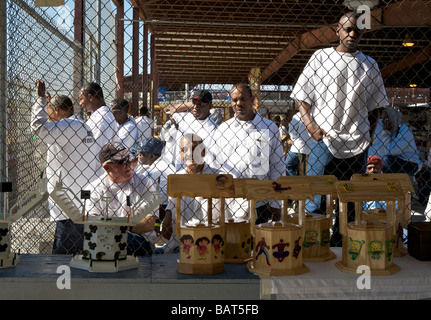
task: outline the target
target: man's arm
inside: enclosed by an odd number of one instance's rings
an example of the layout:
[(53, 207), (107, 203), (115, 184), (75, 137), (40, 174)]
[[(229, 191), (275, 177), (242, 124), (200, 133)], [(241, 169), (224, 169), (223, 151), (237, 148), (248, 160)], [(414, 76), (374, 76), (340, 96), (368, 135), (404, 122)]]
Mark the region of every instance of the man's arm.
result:
[(370, 130), (369, 135), (370, 133), (371, 144), (373, 143), (373, 139), (374, 135), (377, 125), (378, 119), (380, 115), (380, 111), (379, 108), (376, 108), (369, 113), (368, 118), (370, 125)]
[(151, 215), (147, 215), (149, 216), (144, 217), (138, 224), (133, 227), (132, 226), (131, 232), (138, 234), (142, 234), (144, 233), (153, 231), (154, 229), (157, 218), (158, 217)]
[(317, 141), (321, 141), (327, 134), (325, 131), (312, 121), (310, 113), (311, 107), (311, 105), (304, 101), (298, 101), (299, 107), (299, 111), (301, 115), (303, 121), (306, 128), (313, 140)]

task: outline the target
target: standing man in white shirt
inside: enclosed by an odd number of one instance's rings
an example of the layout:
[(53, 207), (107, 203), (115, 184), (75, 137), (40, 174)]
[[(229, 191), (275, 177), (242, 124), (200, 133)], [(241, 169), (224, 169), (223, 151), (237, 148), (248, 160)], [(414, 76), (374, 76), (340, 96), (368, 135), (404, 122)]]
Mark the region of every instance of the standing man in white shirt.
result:
[[(358, 13), (352, 12), (341, 16), (336, 32), (339, 38), (339, 46), (317, 50), (312, 56), (304, 69), (295, 86), (291, 96), (298, 101), (300, 114), (308, 131), (313, 140), (307, 168), (307, 175), (323, 175), (330, 165), (337, 170), (329, 173), (335, 174), (340, 179), (348, 181), (353, 173), (363, 172), (368, 148), (375, 129), (379, 108), (389, 104), (378, 65), (374, 60), (356, 49), (364, 31), (358, 27)], [(314, 201), (307, 201), (306, 206), (307, 212), (319, 212), (320, 197), (316, 196)], [(338, 216), (333, 229), (338, 242), (342, 239), (338, 232)], [(353, 219), (354, 210), (350, 210), (349, 220)]]
[[(79, 103), (86, 113), (89, 118), (86, 122), (91, 129), (96, 143), (94, 148), (92, 151), (94, 157), (96, 157), (103, 146), (107, 143), (111, 141), (118, 131), (118, 127), (114, 117), (109, 107), (105, 105), (103, 90), (97, 83), (92, 82), (84, 85), (81, 89), (79, 95)], [(103, 169), (99, 166), (93, 170), (95, 170), (97, 176), (103, 175)]]
[(118, 130), (116, 134), (112, 140), (119, 142), (125, 145), (127, 149), (132, 150), (132, 148), (139, 149), (140, 146), (139, 141), (139, 131), (136, 124), (135, 119), (128, 114), (130, 104), (128, 100), (124, 99), (116, 98), (111, 103), (111, 111), (115, 119), (118, 126)]
[[(212, 136), (217, 127), (217, 125), (212, 116), (210, 111), (212, 107), (212, 94), (207, 90), (194, 90), (190, 101), (176, 105), (170, 109), (171, 118), (177, 125), (177, 129), (179, 133), (177, 137), (177, 146), (179, 145), (181, 137), (186, 134), (189, 133), (195, 134), (201, 138), (207, 149), (207, 155), (205, 159), (207, 162), (211, 160)], [(180, 155), (177, 151), (175, 160), (177, 164), (181, 164)]]
[[(285, 174), (285, 166), (283, 160), (283, 150), (277, 125), (272, 121), (263, 117), (253, 109), (253, 95), (248, 85), (244, 84), (238, 84), (233, 86), (230, 93), (232, 106), (234, 111), (234, 117), (222, 123), (214, 133), (214, 153), (216, 157), (216, 162), (221, 165), (221, 170), (235, 178), (257, 178), (263, 180), (274, 180)], [(281, 207), (279, 201), (257, 202), (256, 207), (257, 216), (256, 224), (268, 221), (272, 217), (274, 221), (279, 219), (281, 212)], [(227, 217), (238, 221), (249, 220), (249, 206), (248, 201), (240, 199), (227, 199)]]
[[(91, 151), (94, 144), (93, 134), (89, 126), (75, 114), (71, 99), (63, 95), (55, 96), (47, 102), (45, 83), (39, 79), (36, 83), (36, 92), (37, 100), (32, 108), (31, 121), (30, 125), (32, 130), (47, 146), (47, 163), (46, 174), (48, 182), (47, 190), (50, 194), (57, 183), (61, 182), (64, 187), (70, 189), (79, 199), (80, 191), (92, 180), (94, 173), (94, 168), (97, 162)], [(48, 202), (51, 220), (56, 222), (56, 229), (54, 239), (53, 254), (70, 254), (83, 249), (83, 230), (82, 225), (74, 224), (49, 197)], [(73, 199), (78, 208), (83, 207), (80, 202)]]
[(148, 108), (143, 106), (139, 110), (139, 112), (140, 116), (136, 117), (135, 120), (137, 126), (139, 131), (140, 136), (139, 137), (139, 143), (141, 146), (143, 142), (147, 139), (152, 137), (153, 135), (154, 124), (154, 120), (148, 117)]

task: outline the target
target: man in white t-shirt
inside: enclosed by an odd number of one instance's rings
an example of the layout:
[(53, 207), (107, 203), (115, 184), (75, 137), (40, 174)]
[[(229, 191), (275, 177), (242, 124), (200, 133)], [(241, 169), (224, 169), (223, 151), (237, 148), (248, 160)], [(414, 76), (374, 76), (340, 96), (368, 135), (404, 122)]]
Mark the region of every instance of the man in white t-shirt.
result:
[(140, 137), (139, 135), (139, 140), (140, 146), (147, 139), (152, 137), (153, 135), (154, 124), (154, 120), (148, 117), (148, 108), (143, 106), (144, 107), (141, 107), (139, 112), (140, 116), (135, 118), (135, 121), (139, 131)]
[[(92, 132), (88, 125), (74, 113), (73, 104), (69, 97), (62, 95), (56, 96), (47, 101), (44, 81), (36, 81), (36, 92), (37, 100), (32, 109), (30, 125), (33, 133), (39, 137), (47, 146), (47, 163), (46, 174), (48, 182), (47, 191), (51, 194), (57, 182), (61, 182), (64, 187), (70, 189), (78, 198), (82, 189), (90, 182), (94, 175), (94, 168), (97, 162), (91, 151), (94, 144), (94, 140)], [(48, 202), (51, 220), (56, 222), (56, 229), (54, 239), (53, 253), (64, 254), (71, 254), (82, 250), (83, 232), (82, 225), (74, 224), (49, 197)], [(79, 208), (83, 205), (74, 198), (75, 205)]]
[(130, 150), (139, 148), (139, 131), (136, 124), (135, 119), (128, 114), (129, 106), (128, 100), (124, 99), (116, 98), (111, 103), (111, 111), (116, 121), (118, 128), (117, 132), (111, 141), (116, 141), (123, 144)]
[[(91, 82), (84, 85), (81, 89), (79, 95), (79, 103), (89, 117), (86, 123), (92, 130), (95, 141), (96, 141), (95, 146), (92, 151), (94, 157), (97, 157), (101, 149), (106, 143), (111, 142), (118, 130), (118, 127), (114, 117), (109, 107), (105, 104), (103, 92), (102, 88), (97, 83)], [(99, 166), (95, 167), (96, 176), (103, 174), (103, 168)]]
[[(327, 173), (333, 173), (340, 179), (349, 180), (353, 173), (363, 172), (365, 166), (366, 152), (374, 132), (378, 114), (377, 109), (389, 104), (387, 98), (381, 74), (377, 63), (371, 58), (358, 51), (357, 46), (364, 32), (357, 25), (358, 14), (352, 12), (342, 16), (339, 21), (336, 33), (340, 41), (337, 47), (317, 50), (311, 57), (298, 80), (294, 88), (291, 96), (298, 101), (300, 112), (305, 125), (313, 140), (307, 168), (307, 175), (321, 175)], [(320, 196), (316, 196), (314, 202), (308, 200), (305, 209), (309, 212), (319, 212)], [(350, 215), (349, 220), (354, 218)]]
[[(180, 140), (183, 135), (189, 133), (195, 134), (201, 138), (206, 146), (207, 152), (206, 160), (208, 163), (211, 159), (212, 135), (216, 129), (217, 125), (210, 112), (212, 105), (212, 94), (207, 90), (195, 90), (190, 101), (176, 105), (170, 109), (170, 114), (173, 122), (177, 124), (177, 132), (176, 141), (178, 146)], [(175, 159), (177, 165), (181, 163), (179, 152), (176, 152)]]
[[(283, 160), (283, 150), (277, 125), (272, 121), (261, 116), (253, 107), (254, 97), (248, 85), (244, 84), (235, 84), (230, 93), (232, 106), (235, 113), (234, 117), (222, 123), (214, 133), (214, 141), (213, 152), (216, 158), (216, 163), (220, 165), (223, 172), (230, 174), (235, 178), (257, 178), (261, 180), (274, 180), (281, 176), (285, 175), (285, 166)], [(275, 220), (279, 219), (281, 212), (279, 201), (257, 201), (256, 206), (256, 224), (268, 221), (271, 217)], [(237, 221), (249, 220), (249, 201), (242, 199), (226, 199), (227, 206), (226, 211), (227, 219), (231, 218)]]
[[(112, 142), (105, 145), (101, 150), (99, 154), (99, 159), (105, 173), (99, 178), (85, 188), (91, 191), (90, 198), (86, 206), (88, 214), (93, 215), (106, 215), (112, 217), (125, 217), (129, 214), (132, 207), (143, 199), (147, 201), (151, 201), (153, 196), (150, 192), (156, 190), (151, 180), (144, 176), (137, 174), (133, 171), (130, 156), (130, 151), (122, 144), (118, 142)], [(154, 246), (153, 239), (149, 239), (153, 233), (158, 216), (158, 209), (156, 209), (145, 217), (135, 226), (130, 231), (128, 235), (128, 248), (130, 252), (139, 255), (151, 254)], [(140, 208), (144, 208), (146, 202), (143, 202)]]

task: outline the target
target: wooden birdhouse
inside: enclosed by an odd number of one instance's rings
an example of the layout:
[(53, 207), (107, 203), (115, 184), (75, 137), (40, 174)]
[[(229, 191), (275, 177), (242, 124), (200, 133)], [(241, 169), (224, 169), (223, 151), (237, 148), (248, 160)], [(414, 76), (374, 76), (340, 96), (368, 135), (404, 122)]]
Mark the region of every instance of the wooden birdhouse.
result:
[(305, 234), (305, 199), (312, 199), (310, 185), (307, 180), (287, 179), (282, 181), (270, 180), (266, 180), (246, 181), (246, 193), (247, 197), (251, 202), (251, 208), (250, 212), (255, 213), (256, 201), (273, 200), (282, 202), (282, 216), (286, 211), (287, 199), (299, 200), (299, 206), (298, 219), (297, 223), (290, 223), (283, 220), (283, 218), (279, 221), (271, 221), (257, 225), (255, 225), (255, 214), (252, 214), (250, 223), (252, 234), (254, 240), (253, 249), (253, 260), (248, 263), (247, 267), (250, 272), (262, 275), (275, 275), (279, 276), (296, 275), (308, 272), (309, 270), (303, 263), (303, 257), (302, 244)]
[[(408, 174), (402, 173), (384, 173), (380, 174), (353, 174), (351, 180), (354, 181), (385, 181), (389, 183), (396, 181), (401, 187), (405, 195), (403, 204), (396, 204), (395, 210), (396, 212), (395, 225), (396, 227), (394, 236), (396, 240), (393, 256), (398, 257), (403, 256), (407, 254), (407, 248), (403, 242), (403, 229), (407, 229), (408, 225), (411, 220), (411, 194), (414, 193), (414, 189)], [(358, 210), (362, 205), (362, 220), (377, 221), (386, 222), (386, 208), (376, 208), (364, 209), (363, 202), (357, 202), (354, 206), (358, 206)]]
[[(310, 184), (311, 192), (313, 196), (317, 195), (326, 196), (326, 215), (314, 214), (306, 212), (305, 221), (305, 235), (302, 243), (303, 257), (304, 261), (328, 261), (336, 258), (336, 255), (330, 250), (330, 229), (333, 223), (333, 219), (334, 201), (337, 197), (337, 193), (335, 187), (335, 183), (339, 180), (333, 175), (324, 175), (320, 176), (294, 176), (288, 177), (284, 176), (276, 179), (281, 182), (285, 180), (307, 180)], [(297, 221), (298, 216), (296, 211), (291, 217), (293, 221)]]
[[(42, 175), (35, 188), (34, 189), (24, 193), (14, 205), (10, 208), (9, 212), (4, 212), (0, 218), (0, 268), (15, 267), (19, 261), (19, 254), (11, 251), (10, 231), (12, 223), (20, 218), (25, 214), (33, 210), (48, 199), (49, 195), (46, 189), (47, 185), (47, 180)], [(12, 182), (5, 182), (1, 184), (1, 192), (3, 193), (12, 191)]]
[[(225, 216), (225, 198), (234, 198), (234, 193), (233, 176), (226, 174), (175, 174), (168, 176), (168, 185), (167, 192), (169, 197), (176, 198), (176, 234), (180, 241), (180, 256), (177, 268), (178, 272), (186, 274), (214, 274), (224, 272), (225, 249), (226, 239)], [(184, 212), (188, 209), (182, 206), (182, 197), (187, 197), (189, 205), (195, 201), (207, 204), (206, 212), (200, 222), (193, 224), (189, 223), (191, 219), (185, 219)], [(217, 199), (219, 211), (218, 223), (214, 223), (213, 214), (213, 199)]]
[[(396, 223), (395, 207), (397, 201), (400, 206), (404, 205), (405, 195), (399, 183), (395, 182), (377, 181), (340, 181), (336, 182), (336, 188), (340, 204), (339, 220), (340, 228), (340, 232), (342, 235), (342, 260), (336, 263), (337, 268), (345, 272), (356, 273), (359, 266), (363, 265), (367, 265), (370, 269), (372, 275), (389, 275), (397, 272), (401, 269), (394, 262), (393, 255), (394, 251)], [(385, 201), (387, 204), (385, 221), (372, 221), (363, 219), (362, 208), (355, 207), (355, 220), (351, 222), (347, 222), (347, 207), (349, 202), (356, 203), (363, 201)]]

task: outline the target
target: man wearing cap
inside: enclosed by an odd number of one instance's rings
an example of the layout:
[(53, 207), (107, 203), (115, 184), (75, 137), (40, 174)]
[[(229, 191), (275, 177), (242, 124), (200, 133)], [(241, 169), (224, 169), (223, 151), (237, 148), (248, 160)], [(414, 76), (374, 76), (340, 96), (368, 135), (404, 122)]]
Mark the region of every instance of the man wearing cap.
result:
[(369, 174), (377, 174), (382, 173), (383, 167), (382, 160), (377, 156), (370, 156), (367, 158), (367, 162), (366, 173)]
[[(367, 162), (366, 173), (369, 174), (381, 174), (383, 169), (382, 159), (381, 159), (377, 156), (370, 156), (367, 158)], [(378, 209), (386, 209), (386, 201), (369, 201), (367, 202), (363, 202), (362, 208), (363, 210)]]
[(163, 151), (164, 147), (164, 142), (154, 137), (152, 137), (145, 140), (139, 152), (138, 157), (139, 162), (137, 167), (136, 172), (145, 176), (152, 180), (153, 184), (159, 183), (160, 189), (160, 193), (163, 200), (161, 206), (166, 206), (168, 198), (167, 193), (167, 175), (175, 173), (173, 165), (166, 161), (161, 155)]
[[(170, 115), (174, 123), (176, 123), (179, 134), (176, 139), (177, 145), (176, 144), (177, 150), (182, 136), (187, 133), (195, 134), (201, 137), (207, 148), (207, 156), (206, 161), (210, 159), (209, 155), (212, 143), (212, 135), (216, 129), (217, 125), (212, 116), (210, 110), (212, 107), (212, 94), (207, 90), (194, 90), (190, 101), (176, 105), (170, 109)], [(175, 158), (174, 160), (177, 165), (181, 163), (178, 151), (175, 151)]]
[[(118, 142), (109, 142), (101, 150), (99, 154), (99, 159), (105, 172), (101, 177), (85, 188), (91, 191), (90, 201), (87, 202), (87, 212), (91, 215), (103, 215), (107, 214), (110, 217), (126, 217), (130, 211), (132, 207), (142, 199), (149, 201), (154, 197), (148, 192), (156, 190), (151, 180), (144, 176), (136, 174), (132, 169), (131, 165), (130, 152), (125, 146)], [(155, 228), (155, 224), (158, 218), (158, 210), (155, 210), (144, 218), (135, 226), (131, 230), (128, 235), (128, 239), (129, 251), (138, 255), (151, 254), (153, 247), (147, 237)]]

